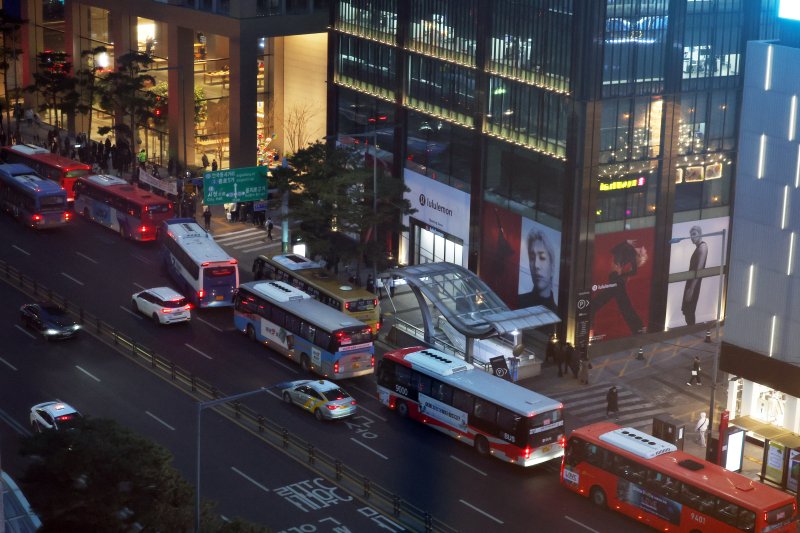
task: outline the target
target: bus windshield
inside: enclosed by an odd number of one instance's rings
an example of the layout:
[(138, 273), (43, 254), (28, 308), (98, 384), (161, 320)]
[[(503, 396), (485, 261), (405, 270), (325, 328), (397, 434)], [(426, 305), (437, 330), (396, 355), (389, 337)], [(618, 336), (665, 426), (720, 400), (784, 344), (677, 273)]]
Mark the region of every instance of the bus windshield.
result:
[(90, 174), (89, 170), (81, 169), (78, 169), (74, 170), (70, 170), (65, 173), (65, 177), (68, 178), (77, 178), (87, 176)]
[(43, 196), (38, 199), (42, 208), (63, 209), (66, 205), (66, 200), (65, 196), (61, 195), (55, 195), (51, 196)]
[(375, 299), (361, 299), (357, 300), (351, 300), (347, 301), (345, 305), (347, 310), (351, 312), (371, 311), (375, 309), (377, 300)]

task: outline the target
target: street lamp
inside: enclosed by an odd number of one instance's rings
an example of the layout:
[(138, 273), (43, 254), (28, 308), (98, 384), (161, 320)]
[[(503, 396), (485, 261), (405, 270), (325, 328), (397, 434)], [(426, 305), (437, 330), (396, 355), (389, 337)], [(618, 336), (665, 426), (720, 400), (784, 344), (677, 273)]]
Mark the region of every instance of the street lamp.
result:
[[(716, 347), (714, 354), (712, 369), (712, 378), (710, 399), (709, 414), (708, 418), (709, 422), (709, 438), (712, 434), (715, 408), (715, 401), (718, 371), (720, 351), (721, 347), (720, 336), (720, 326), (721, 316), (722, 296), (724, 281), (724, 262), (726, 247), (726, 241), (727, 229), (723, 229), (719, 231), (703, 234), (703, 238), (714, 236), (722, 236), (722, 245), (720, 251), (718, 301), (715, 333), (716, 341)], [(670, 245), (692, 238), (690, 237), (677, 237), (669, 240)], [(712, 445), (712, 439), (708, 438), (706, 448), (706, 455), (708, 458)]]
[(201, 418), (202, 410), (209, 407), (213, 407), (219, 404), (262, 393), (267, 392), (272, 389), (286, 386), (286, 383), (282, 383), (271, 386), (264, 387), (251, 391), (237, 394), (217, 399), (197, 402), (197, 428), (196, 451), (196, 484), (195, 507), (195, 533), (201, 532), (201, 516), (200, 507), (201, 499), (200, 495), (201, 489), (201, 471), (200, 467), (201, 459)]

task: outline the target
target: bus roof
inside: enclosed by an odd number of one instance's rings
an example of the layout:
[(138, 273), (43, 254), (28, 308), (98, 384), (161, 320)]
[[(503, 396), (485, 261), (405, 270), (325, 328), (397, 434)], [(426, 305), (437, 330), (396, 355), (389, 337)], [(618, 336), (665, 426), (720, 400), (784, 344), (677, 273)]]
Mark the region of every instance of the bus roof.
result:
[(25, 156), (33, 160), (41, 162), (50, 166), (62, 169), (76, 169), (91, 170), (91, 166), (76, 160), (51, 152), (44, 148), (38, 146), (27, 144), (19, 144), (4, 148), (7, 150), (12, 151)]
[(24, 155), (45, 154), (51, 153), (50, 151), (42, 147), (34, 145), (28, 144), (18, 144), (7, 147), (7, 149)]
[(659, 446), (670, 445), (664, 441), (630, 428), (623, 428), (611, 422), (599, 422), (573, 430), (571, 434), (587, 441), (597, 443), (622, 455), (634, 458), (641, 464), (666, 474), (678, 480), (683, 481), (749, 509), (762, 509), (772, 508), (776, 503), (794, 501), (793, 496), (710, 462), (676, 449), (647, 458), (636, 454), (620, 444), (619, 438), (613, 435), (619, 435), (621, 430), (629, 433), (645, 435), (647, 439), (657, 442)]
[(176, 241), (197, 264), (217, 262), (223, 262), (231, 264), (235, 260), (216, 243), (211, 235), (202, 228), (193, 218), (178, 218), (164, 221), (164, 227), (169, 237)]
[(106, 188), (113, 193), (134, 203), (142, 206), (171, 203), (167, 198), (154, 194), (129, 183), (123, 179), (119, 177), (107, 175), (91, 175), (79, 177), (79, 180), (98, 186)]
[(334, 331), (340, 329), (357, 327), (362, 328), (368, 328), (367, 324), (351, 317), (311, 297), (299, 299), (286, 299), (282, 300), (273, 298), (273, 291), (269, 290), (265, 292), (266, 286), (277, 284), (298, 290), (282, 282), (273, 282), (255, 281), (241, 284), (240, 288), (262, 297), (267, 298), (283, 308), (302, 315), (307, 320), (328, 331)]
[(5, 164), (0, 166), (0, 175), (5, 181), (15, 184), (24, 189), (32, 193), (53, 194), (67, 194), (61, 186), (55, 182), (41, 177), (26, 165), (18, 164)]
[(265, 260), (270, 261), (292, 272), (295, 276), (300, 277), (306, 281), (315, 285), (318, 289), (343, 300), (375, 299), (375, 295), (363, 288), (357, 287), (344, 283), (318, 263), (298, 254), (287, 254), (270, 257), (260, 256)]
[(390, 357), (407, 365), (477, 396), (491, 401), (518, 414), (528, 417), (563, 407), (558, 401), (497, 377), (466, 362), (455, 356), (449, 355), (434, 349), (418, 346), (387, 353), (384, 357)]
[(255, 284), (252, 288), (262, 294), (267, 295), (274, 300), (282, 302), (294, 300), (299, 300), (311, 298), (311, 296), (304, 292), (284, 282), (278, 281), (266, 281)]

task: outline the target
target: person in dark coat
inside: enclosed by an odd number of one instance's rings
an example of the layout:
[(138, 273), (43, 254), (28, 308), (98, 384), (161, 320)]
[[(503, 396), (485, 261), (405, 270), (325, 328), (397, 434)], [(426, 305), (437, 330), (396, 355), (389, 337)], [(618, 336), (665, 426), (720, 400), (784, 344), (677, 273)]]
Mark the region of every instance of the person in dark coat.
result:
[(554, 356), (558, 369), (558, 377), (561, 377), (566, 374), (567, 370), (565, 364), (566, 346), (562, 343), (558, 345), (554, 343)]
[(209, 161), (207, 155), (204, 153), (203, 153), (201, 158), (201, 162), (204, 169), (204, 170), (208, 168), (209, 164)]
[(686, 383), (690, 386), (696, 381), (697, 385), (702, 385), (702, 379), (700, 373), (701, 368), (699, 356), (695, 356), (693, 362), (690, 380)]
[(215, 158), (214, 158), (211, 164), (211, 167), (212, 171), (216, 171), (218, 168), (218, 164)]
[(571, 370), (574, 378), (578, 378), (578, 361), (575, 350), (571, 343), (567, 342), (565, 346), (565, 361), (568, 369)]
[(618, 412), (618, 394), (616, 386), (612, 385), (612, 387), (608, 390), (606, 398), (607, 400), (607, 407), (606, 416), (609, 417), (611, 412), (614, 412), (617, 420), (619, 419)]

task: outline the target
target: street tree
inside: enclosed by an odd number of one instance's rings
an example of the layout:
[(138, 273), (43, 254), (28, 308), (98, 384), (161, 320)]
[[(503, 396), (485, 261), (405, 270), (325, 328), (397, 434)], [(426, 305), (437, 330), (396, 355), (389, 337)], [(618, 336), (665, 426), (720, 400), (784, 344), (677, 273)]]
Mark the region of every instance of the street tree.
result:
[(64, 113), (69, 114), (74, 113), (78, 102), (79, 95), (76, 90), (77, 80), (71, 73), (72, 67), (65, 52), (47, 51), (37, 54), (37, 68), (33, 75), (33, 83), (25, 88), (26, 92), (36, 94), (41, 97), (37, 110), (42, 113), (49, 111), (52, 115), (54, 127), (60, 129), (60, 116)]
[(408, 190), (400, 180), (381, 175), (378, 181), (378, 198), (373, 198), (372, 186), (375, 178), (371, 164), (365, 164), (365, 154), (358, 149), (317, 142), (298, 151), (289, 158), (290, 167), (288, 180), (296, 184), (299, 191), (292, 206), (292, 216), (304, 222), (300, 226), (300, 235), (314, 254), (318, 253), (331, 258), (370, 264), (376, 269), (384, 269), (389, 265), (387, 237), (408, 229), (402, 223), (402, 216), (415, 212), (402, 194)]
[[(172, 456), (168, 450), (120, 425), (113, 420), (88, 418), (78, 429), (70, 431), (47, 431), (23, 439), (21, 453), (33, 460), (20, 481), (32, 506), (44, 523), (41, 532), (104, 531), (130, 531), (134, 530), (183, 532), (192, 530), (194, 523), (194, 491), (172, 464)], [(214, 514), (214, 503), (204, 501), (202, 520), (204, 531), (243, 532), (263, 532), (267, 530), (240, 520), (227, 524)]]
[(75, 75), (78, 93), (78, 99), (76, 103), (76, 110), (81, 113), (88, 115), (87, 134), (88, 140), (91, 140), (92, 132), (93, 108), (96, 103), (98, 96), (98, 77), (104, 69), (98, 62), (97, 57), (108, 52), (105, 46), (99, 46), (92, 49), (82, 51), (80, 55), (81, 59), (81, 68), (76, 70)]
[(131, 52), (116, 58), (116, 69), (97, 80), (100, 107), (118, 118), (112, 127), (105, 126), (98, 129), (99, 135), (104, 135), (114, 130), (118, 137), (117, 145), (118, 149), (126, 143), (131, 155), (135, 152), (137, 132), (140, 125), (147, 123), (154, 115), (155, 94), (148, 90), (155, 85), (155, 78), (146, 72), (153, 61), (151, 57), (141, 52)]
[[(15, 16), (4, 9), (0, 9), (0, 36), (2, 36), (2, 47), (0, 47), (0, 68), (3, 74), (3, 82), (6, 117), (6, 123), (10, 129), (11, 98), (19, 98), (19, 89), (17, 75), (17, 68), (18, 58), (23, 51), (17, 44), (20, 40), (20, 31), (23, 25), (28, 21)], [(9, 87), (9, 70), (13, 69), (14, 75), (14, 88)]]

